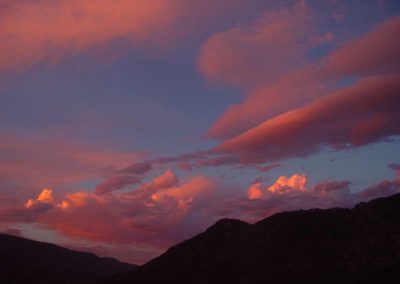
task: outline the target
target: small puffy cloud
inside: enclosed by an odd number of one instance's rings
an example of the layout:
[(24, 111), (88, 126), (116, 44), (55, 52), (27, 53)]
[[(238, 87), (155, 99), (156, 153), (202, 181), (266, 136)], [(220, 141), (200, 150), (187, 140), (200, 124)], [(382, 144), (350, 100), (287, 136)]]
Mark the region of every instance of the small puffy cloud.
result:
[(317, 208), (350, 207), (360, 202), (368, 201), (372, 199), (391, 195), (400, 192), (400, 180), (386, 180), (357, 192), (351, 192), (350, 187), (350, 181), (344, 180), (329, 180), (321, 181), (312, 186), (307, 186), (307, 176), (299, 174), (295, 174), (290, 177), (280, 176), (274, 184), (270, 185), (264, 185), (260, 182), (254, 183), (249, 186), (247, 193), (247, 198), (238, 198), (229, 202), (225, 202), (221, 212), (234, 212), (232, 216), (240, 216), (248, 221), (255, 221), (279, 212), (303, 209)]
[(271, 185), (263, 188), (262, 182), (258, 181), (250, 185), (248, 189), (247, 194), (248, 198), (254, 200), (262, 199), (265, 195), (270, 193), (275, 194), (285, 194), (289, 192), (298, 191), (303, 192), (307, 190), (307, 176), (303, 174), (295, 174), (290, 177), (281, 176)]
[(0, 223), (31, 223), (44, 225), (67, 236), (84, 238), (91, 241), (109, 244), (129, 244), (138, 249), (143, 249), (151, 252), (152, 257), (174, 243), (189, 237), (210, 225), (210, 217), (213, 222), (216, 217), (209, 215), (212, 213), (208, 209), (210, 196), (218, 186), (213, 179), (202, 176), (189, 177), (179, 180), (172, 170), (166, 170), (163, 174), (146, 183), (139, 185), (134, 189), (120, 194), (111, 193), (102, 195), (81, 191), (67, 193), (61, 198), (55, 198), (51, 189), (45, 189), (41, 191), (37, 198), (28, 200), (23, 207), (22, 205), (0, 209)]
[(43, 189), (41, 193), (39, 195), (37, 199), (38, 201), (43, 202), (52, 203), (53, 201), (52, 189)]
[(291, 190), (295, 190), (302, 191), (306, 190), (307, 178), (305, 175), (295, 174), (293, 176), (289, 177), (284, 176), (280, 176), (277, 180), (273, 185), (269, 186), (267, 190), (274, 193), (283, 193), (286, 191)]
[(7, 205), (5, 204), (0, 207), (0, 223), (31, 223), (36, 221), (37, 219), (51, 211), (55, 208), (56, 202), (53, 197), (53, 193), (52, 189), (45, 188), (40, 192), (36, 198), (29, 199), (22, 204), (12, 204)]
[(248, 188), (247, 193), (248, 198), (252, 200), (259, 199), (261, 199), (263, 195), (262, 183), (261, 182), (257, 182), (255, 183), (254, 183)]
[[(34, 204), (29, 207), (20, 206), (11, 208), (0, 208), (0, 222), (4, 224), (21, 223), (31, 223), (44, 225), (67, 236), (83, 238), (89, 241), (120, 247), (129, 245), (136, 250), (146, 250), (146, 260), (155, 256), (174, 243), (181, 241), (203, 230), (222, 217), (238, 218), (250, 221), (255, 221), (281, 211), (314, 208), (349, 207), (359, 202), (400, 192), (399, 180), (385, 181), (359, 192), (353, 193), (349, 190), (350, 181), (322, 181), (312, 186), (307, 186), (307, 175), (295, 174), (289, 177), (281, 176), (274, 183), (264, 184), (259, 180), (251, 184), (245, 197), (239, 189), (222, 184), (206, 176), (195, 176), (179, 179), (170, 169), (166, 172), (149, 182), (142, 184), (128, 192), (117, 194), (98, 195), (82, 191), (67, 193), (63, 198), (57, 199), (47, 190), (43, 191), (33, 200)], [(131, 256), (130, 260), (142, 263), (144, 258)]]
[(54, 203), (52, 189), (48, 189), (46, 188), (44, 189), (43, 189), (36, 199), (30, 199), (26, 201), (25, 206), (26, 208), (30, 208), (36, 204), (41, 203), (45, 203), (50, 204)]

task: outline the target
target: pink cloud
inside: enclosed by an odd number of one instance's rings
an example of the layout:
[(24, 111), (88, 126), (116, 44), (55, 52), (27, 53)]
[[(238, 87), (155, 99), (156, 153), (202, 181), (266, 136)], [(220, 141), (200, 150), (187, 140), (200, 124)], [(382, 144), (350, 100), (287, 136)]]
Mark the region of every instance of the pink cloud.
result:
[[(55, 1), (40, 0), (36, 1), (8, 1), (2, 4), (2, 11), (0, 11), (0, 70), (21, 69), (27, 68), (38, 62), (45, 61), (55, 62), (66, 56), (74, 55), (92, 49), (106, 49), (121, 39), (131, 48), (140, 45), (149, 45), (156, 46), (163, 42), (163, 48), (168, 48), (169, 43), (175, 41), (195, 27), (201, 27), (201, 22), (207, 21), (207, 17), (214, 17), (224, 6), (227, 0), (207, 1), (155, 0), (150, 2), (146, 0), (121, 0), (117, 1), (99, 0), (61, 0)], [(110, 58), (116, 55), (108, 54)]]
[(296, 156), (307, 156), (327, 146), (337, 149), (345, 148), (351, 146), (358, 146), (377, 141), (386, 137), (400, 134), (400, 118), (398, 110), (400, 99), (400, 76), (383, 76), (373, 77), (361, 80), (355, 85), (338, 91), (318, 99), (306, 106), (283, 114), (268, 120), (256, 127), (238, 136), (224, 142), (215, 148), (215, 152), (223, 154), (238, 154), (243, 161), (254, 162), (268, 161)]
[(129, 186), (137, 184), (142, 182), (143, 175), (152, 170), (152, 164), (147, 162), (138, 162), (133, 164), (118, 171), (118, 174), (110, 177), (102, 182), (96, 186), (96, 194), (101, 195), (109, 193), (114, 191), (121, 190)]
[(289, 71), (296, 69), (307, 62), (304, 55), (310, 49), (332, 39), (332, 35), (328, 36), (321, 36), (313, 23), (315, 19), (313, 12), (302, 2), (298, 1), (293, 7), (286, 7), (266, 12), (263, 16), (250, 26), (240, 26), (214, 35), (203, 45), (198, 62), (200, 71), (210, 80), (216, 80), (235, 85), (251, 87), (260, 82), (270, 82)]
[(143, 158), (143, 154), (113, 151), (108, 149), (67, 142), (54, 139), (36, 137), (1, 134), (2, 138), (0, 145), (0, 188), (4, 196), (15, 197), (17, 201), (32, 195), (33, 189), (51, 187), (60, 190), (64, 190), (72, 185), (84, 182), (96, 180), (101, 177), (108, 176), (115, 173), (117, 169), (126, 167), (134, 161)]
[(68, 193), (64, 196), (54, 197), (51, 189), (45, 189), (38, 193), (38, 197), (27, 201), (15, 206), (0, 209), (0, 224), (31, 223), (44, 225), (53, 230), (60, 232), (65, 236), (82, 238), (99, 243), (123, 246), (130, 244), (134, 248), (152, 252), (152, 257), (174, 243), (190, 236), (198, 232), (199, 228), (204, 228), (209, 225), (210, 217), (208, 210), (209, 198), (217, 186), (215, 180), (202, 176), (194, 176), (179, 180), (171, 170), (167, 171), (149, 182), (145, 183), (130, 191), (119, 194), (112, 192), (106, 195), (99, 195), (81, 191)]
[(331, 89), (323, 84), (314, 82), (316, 78), (310, 76), (312, 68), (306, 68), (299, 71), (294, 71), (286, 75), (270, 84), (258, 86), (255, 90), (251, 92), (248, 96), (242, 103), (234, 105), (228, 107), (224, 114), (217, 119), (208, 131), (208, 135), (213, 138), (224, 140), (235, 136), (257, 125), (266, 119), (271, 118), (282, 113), (306, 104), (330, 90)]
[(174, 172), (171, 170), (166, 170), (165, 173), (157, 177), (150, 183), (145, 185), (147, 189), (151, 188), (151, 190), (155, 190), (169, 188), (177, 185), (178, 183), (178, 179)]
[[(264, 185), (260, 182), (250, 185), (247, 192), (247, 198), (239, 198), (224, 203), (221, 207), (222, 212), (228, 212), (234, 216), (239, 216), (247, 221), (254, 222), (279, 212), (286, 211), (315, 208), (350, 207), (357, 203), (394, 194), (400, 192), (400, 184), (398, 180), (387, 180), (360, 191), (352, 193), (350, 190), (350, 181), (322, 181), (310, 187), (306, 185), (307, 176), (303, 175), (295, 174), (290, 177), (282, 176), (278, 178), (274, 184), (268, 185)], [(278, 185), (280, 190), (272, 190)]]
[[(198, 205), (205, 193), (211, 190), (214, 183), (205, 177), (194, 177), (183, 181), (181, 185), (172, 182), (171, 175), (169, 172), (156, 178), (152, 181), (120, 196), (113, 195), (93, 200), (93, 196), (88, 196), (84, 206), (73, 206), (64, 211), (60, 211), (56, 219), (50, 221), (55, 228), (67, 234), (81, 236), (100, 241), (151, 245), (157, 247), (171, 243), (181, 236), (175, 234), (178, 227), (192, 212), (192, 207)], [(108, 215), (106, 219), (102, 218), (92, 225), (88, 224), (93, 212)], [(64, 226), (60, 226), (59, 218), (66, 219), (68, 223)], [(82, 217), (84, 224), (80, 221)], [(189, 232), (184, 232), (186, 236)], [(85, 221), (87, 215), (87, 224)]]
[(248, 198), (256, 200), (258, 199), (262, 199), (265, 195), (270, 193), (275, 194), (285, 194), (289, 191), (298, 191), (302, 192), (306, 190), (307, 182), (307, 176), (302, 174), (295, 174), (290, 177), (281, 176), (276, 180), (274, 184), (271, 185), (264, 188), (262, 186), (262, 182), (259, 181), (251, 185), (250, 186), (247, 192), (248, 194)]
[[(350, 193), (350, 181), (322, 181), (312, 186), (307, 185), (307, 176), (300, 174), (278, 177), (275, 182), (267, 183), (257, 181), (250, 185), (247, 194), (231, 185), (224, 185), (213, 179), (203, 176), (193, 176), (179, 180), (168, 170), (151, 181), (123, 194), (112, 193), (99, 196), (95, 194), (81, 191), (69, 193), (62, 197), (54, 197), (48, 189), (39, 193), (32, 206), (26, 207), (22, 203), (18, 206), (0, 209), (0, 225), (21, 223), (38, 224), (70, 238), (75, 238), (106, 247), (113, 247), (109, 253), (128, 259), (128, 253), (138, 252), (137, 256), (129, 254), (129, 260), (139, 264), (155, 256), (174, 243), (181, 241), (201, 231), (221, 217), (239, 218), (249, 221), (255, 221), (281, 211), (314, 208), (326, 208), (338, 206), (350, 207), (359, 202), (400, 192), (399, 180), (385, 181), (356, 193)], [(124, 255), (119, 249), (130, 246)]]
[[(306, 62), (302, 62), (292, 68), (285, 68), (289, 64), (284, 60), (291, 56), (280, 56), (278, 49), (275, 54), (272, 50), (270, 56), (276, 56), (276, 67), (269, 70), (259, 70), (257, 76), (265, 80), (249, 81), (252, 91), (246, 94), (246, 98), (242, 103), (230, 106), (227, 110), (214, 124), (209, 131), (209, 136), (221, 139), (229, 138), (244, 132), (265, 120), (285, 112), (305, 105), (318, 97), (324, 96), (335, 89), (340, 79), (350, 76), (357, 78), (374, 75), (391, 75), (400, 73), (399, 51), (400, 47), (400, 41), (396, 35), (400, 25), (400, 17), (394, 17), (379, 24), (369, 32), (341, 44), (334, 50), (324, 57)], [(243, 78), (240, 74), (258, 66), (254, 60), (244, 58), (242, 62), (238, 63), (235, 67), (227, 66), (227, 76), (232, 72)], [(266, 50), (260, 49), (258, 45), (253, 43), (246, 44), (241, 42), (241, 36), (234, 39), (240, 42), (239, 46), (243, 44), (247, 46), (246, 52), (254, 58), (261, 58)], [(224, 62), (216, 63), (221, 73), (215, 74), (216, 79), (224, 76)], [(217, 52), (219, 58), (224, 58), (224, 49)], [(247, 35), (252, 35), (252, 31), (241, 31)], [(300, 57), (306, 57), (305, 53), (300, 49)], [(205, 72), (206, 77), (212, 76), (210, 72)], [(273, 76), (268, 73), (277, 69)], [(231, 31), (226, 33), (232, 36)]]
[(263, 191), (261, 188), (262, 184), (261, 182), (257, 182), (255, 183), (254, 183), (249, 187), (247, 191), (247, 195), (249, 199), (254, 200), (261, 199), (263, 196)]
[(400, 39), (395, 36), (400, 28), (400, 17), (395, 17), (387, 20), (374, 27), (371, 31), (357, 38), (347, 41), (331, 53), (323, 60), (323, 64), (326, 64), (325, 72), (329, 76), (362, 75), (372, 75), (394, 73), (400, 72), (400, 61), (399, 57), (400, 43)]

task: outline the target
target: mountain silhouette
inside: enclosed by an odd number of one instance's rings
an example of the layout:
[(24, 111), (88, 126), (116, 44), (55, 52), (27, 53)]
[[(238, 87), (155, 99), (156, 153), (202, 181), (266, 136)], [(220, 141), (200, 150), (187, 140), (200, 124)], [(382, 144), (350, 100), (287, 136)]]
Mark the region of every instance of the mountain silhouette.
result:
[(112, 275), (118, 273), (127, 272), (135, 268), (135, 266), (127, 263), (120, 262), (112, 258), (100, 258), (91, 253), (79, 252), (74, 251), (51, 244), (39, 242), (5, 234), (0, 234), (0, 283), (9, 284), (73, 284), (94, 283), (110, 277)]
[(254, 224), (250, 224), (236, 220), (224, 219), (219, 221), (204, 232), (171, 248), (165, 253), (133, 271), (113, 277), (104, 283), (111, 284), (144, 284), (167, 283), (182, 284), (245, 283), (379, 283), (400, 283), (400, 194), (389, 197), (377, 199), (366, 203), (361, 203), (350, 209), (335, 208), (326, 210), (316, 209), (279, 213)]

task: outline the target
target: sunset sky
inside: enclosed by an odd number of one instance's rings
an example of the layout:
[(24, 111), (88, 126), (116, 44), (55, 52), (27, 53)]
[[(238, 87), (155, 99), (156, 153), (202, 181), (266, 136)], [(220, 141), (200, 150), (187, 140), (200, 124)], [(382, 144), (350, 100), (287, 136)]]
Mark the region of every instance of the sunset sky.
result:
[(21, 0), (0, 0), (0, 231), (141, 264), (158, 255), (169, 247), (202, 231), (221, 218), (236, 218), (253, 222), (280, 211), (311, 208), (350, 207), (356, 203), (400, 191), (400, 0), (298, 0)]

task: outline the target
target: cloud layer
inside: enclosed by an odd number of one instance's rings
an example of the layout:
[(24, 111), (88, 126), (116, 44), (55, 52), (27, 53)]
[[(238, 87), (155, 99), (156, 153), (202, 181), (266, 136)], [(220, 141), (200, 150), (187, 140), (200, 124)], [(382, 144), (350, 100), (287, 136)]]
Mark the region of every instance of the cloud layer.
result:
[(364, 145), (392, 135), (400, 135), (400, 116), (397, 110), (400, 106), (400, 75), (393, 76), (382, 76), (372, 77), (359, 81), (356, 85), (346, 88), (323, 97), (303, 107), (275, 117), (268, 120), (256, 127), (238, 136), (224, 142), (215, 148), (215, 152), (228, 153), (235, 153), (242, 157), (242, 160), (260, 162), (292, 157), (306, 156), (319, 151), (326, 145), (334, 149), (341, 149), (349, 147)]
[[(27, 200), (23, 205), (6, 205), (1, 208), (1, 214), (0, 223), (33, 223), (42, 224), (67, 236), (83, 238), (96, 242), (108, 244), (132, 245), (136, 249), (143, 248), (153, 252), (151, 258), (167, 247), (185, 238), (189, 237), (209, 225), (210, 219), (215, 220), (207, 213), (208, 199), (217, 188), (217, 182), (204, 176), (193, 176), (179, 181), (177, 177), (171, 170), (167, 170), (161, 175), (148, 182), (143, 183), (132, 190), (119, 193), (111, 193), (101, 195), (83, 191), (67, 193), (63, 196), (55, 197), (52, 189), (43, 189), (36, 198)], [(142, 262), (144, 260), (136, 259), (136, 261)]]
[[(330, 149), (329, 158), (347, 154), (338, 151), (390, 140), (400, 135), (400, 17), (392, 13), (376, 12), (366, 20), (349, 17), (346, 25), (347, 11), (338, 1), (149, 0), (24, 0), (0, 1), (0, 73), (5, 75), (0, 84), (5, 122), (0, 125), (0, 229), (22, 235), (44, 230), (68, 239), (78, 248), (78, 239), (90, 250), (107, 252), (126, 260), (141, 263), (160, 253), (169, 246), (194, 235), (221, 218), (227, 217), (255, 221), (280, 211), (320, 207), (351, 206), (357, 202), (400, 192), (399, 161), (391, 160), (398, 153), (392, 149), (375, 159), (367, 178), (355, 185), (352, 180), (357, 174), (351, 163), (344, 168), (350, 173), (339, 173), (333, 161), (325, 173), (315, 167), (326, 155), (309, 157), (310, 164), (303, 167), (294, 158), (305, 157)], [(99, 69), (85, 64), (88, 58), (107, 63), (123, 54), (127, 58)], [(377, 9), (375, 1), (369, 1), (363, 8)], [(373, 185), (357, 192), (353, 190), (369, 183)], [(363, 18), (366, 12), (357, 10), (354, 15)], [(81, 145), (70, 141), (89, 141), (90, 145)], [(50, 63), (53, 73), (42, 68)], [(120, 150), (139, 148), (137, 152)], [(163, 153), (163, 148), (177, 154)], [(340, 176), (334, 180), (322, 177)], [(212, 91), (213, 84), (220, 84)]]
[(366, 188), (358, 192), (351, 192), (351, 182), (346, 180), (339, 181), (331, 180), (321, 181), (312, 186), (308, 186), (308, 179), (306, 175), (302, 174), (294, 174), (291, 176), (281, 176), (272, 184), (266, 185), (258, 181), (250, 185), (247, 191), (247, 198), (242, 197), (225, 202), (220, 208), (220, 212), (224, 214), (230, 214), (236, 216), (240, 216), (246, 220), (255, 222), (260, 219), (282, 211), (316, 208), (350, 207), (357, 203), (394, 194), (400, 192), (400, 184), (399, 175), (393, 180), (386, 180)]
[[(243, 102), (229, 107), (227, 111), (216, 121), (209, 131), (209, 135), (214, 138), (225, 139), (242, 133), (266, 120), (290, 110), (303, 106), (311, 101), (328, 93), (341, 88), (342, 80), (349, 76), (356, 79), (374, 75), (394, 75), (400, 72), (399, 52), (400, 48), (400, 41), (396, 35), (400, 27), (400, 17), (394, 17), (379, 24), (372, 30), (358, 37), (342, 43), (336, 43), (336, 48), (331, 44), (331, 52), (322, 57), (310, 58), (306, 56), (318, 45), (335, 39), (327, 32), (327, 36), (318, 36), (315, 27), (316, 23), (303, 12), (296, 12), (299, 8), (294, 7), (292, 12), (285, 10), (276, 12), (276, 18), (267, 14), (267, 20), (262, 18), (251, 27), (246, 29), (238, 28), (214, 35), (203, 47), (203, 51), (199, 58), (200, 68), (207, 78), (212, 78), (229, 83), (237, 83), (232, 74), (243, 80), (240, 84), (251, 87)], [(284, 40), (288, 40), (287, 44), (282, 47), (279, 43)], [(285, 32), (288, 29), (295, 32)]]
[(66, 236), (83, 238), (91, 242), (119, 247), (129, 246), (135, 251), (142, 251), (143, 254), (129, 256), (129, 260), (139, 263), (158, 254), (171, 245), (198, 233), (222, 217), (238, 218), (252, 222), (281, 211), (314, 208), (349, 207), (358, 202), (400, 192), (400, 176), (393, 180), (386, 180), (357, 193), (352, 193), (350, 189), (351, 183), (347, 181), (322, 181), (310, 187), (307, 176), (303, 174), (294, 174), (288, 177), (279, 176), (274, 183), (264, 184), (258, 180), (246, 190), (238, 189), (211, 178), (198, 175), (185, 178), (180, 180), (171, 169), (166, 171), (148, 182), (143, 183), (132, 190), (118, 193), (112, 192), (104, 196), (82, 191), (68, 193), (57, 198), (53, 196), (53, 189), (43, 189), (36, 198), (27, 200), (24, 204), (0, 208), (0, 223), (14, 223), (41, 224)]
[[(75, 55), (90, 50), (104, 51), (120, 42), (124, 52), (140, 45), (150, 45), (154, 47), (161, 44), (166, 48), (177, 39), (200, 26), (202, 21), (217, 14), (226, 3), (226, 0), (210, 1), (155, 0), (150, 2), (145, 0), (121, 0), (117, 1), (99, 0), (61, 0), (53, 1), (45, 0), (31, 1), (17, 0), (1, 3), (0, 20), (0, 71), (14, 69), (25, 69), (39, 62), (56, 62), (67, 56)], [(108, 57), (115, 57), (115, 54), (109, 53)], [(240, 2), (235, 0), (233, 4)]]

